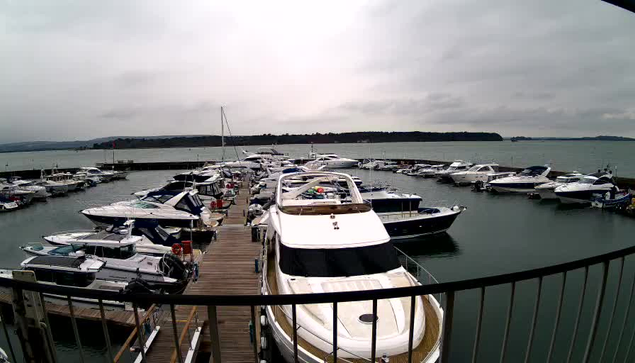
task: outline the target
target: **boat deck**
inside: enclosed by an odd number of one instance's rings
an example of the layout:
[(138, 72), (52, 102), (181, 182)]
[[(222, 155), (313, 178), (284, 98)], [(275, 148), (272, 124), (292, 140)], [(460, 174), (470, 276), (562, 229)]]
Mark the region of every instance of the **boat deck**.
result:
[[(423, 338), (419, 345), (413, 348), (412, 362), (423, 362), (435, 348), (440, 338), (441, 328), (438, 319), (432, 318), (437, 316), (435, 311), (427, 296), (423, 296), (422, 300), (424, 304), (425, 324), (425, 330)], [(276, 320), (290, 338), (293, 334), (292, 325), (280, 306), (274, 306), (273, 310)], [(300, 337), (298, 337), (298, 345), (317, 357), (327, 357), (324, 362), (334, 362), (330, 352), (325, 352), (312, 345)], [(278, 294), (278, 289), (275, 268), (275, 264), (271, 263), (267, 263), (267, 278), (270, 294)], [(408, 363), (408, 354), (404, 353), (398, 355), (389, 357), (391, 363)], [(368, 363), (369, 359), (354, 359), (350, 358), (342, 359), (338, 358), (338, 362)]]
[[(200, 276), (197, 282), (190, 283), (184, 293), (192, 295), (225, 295), (229, 294), (244, 295), (259, 295), (259, 274), (255, 272), (255, 261), (259, 258), (262, 247), (260, 243), (251, 242), (251, 228), (244, 225), (245, 217), (243, 213), (247, 208), (248, 189), (245, 185), (218, 231), (218, 239), (210, 244), (200, 263)], [(217, 314), (221, 356), (223, 362), (247, 362), (255, 360), (253, 347), (251, 343), (249, 324), (251, 320), (251, 312), (249, 307), (234, 307), (218, 306)], [(147, 362), (177, 362), (174, 336), (170, 314), (168, 309), (161, 324), (160, 332), (147, 353)], [(207, 307), (198, 307), (192, 314), (192, 306), (176, 306), (176, 317), (180, 340), (187, 325), (192, 332), (197, 322), (203, 326), (203, 336), (198, 353), (210, 353), (212, 345), (209, 328), (207, 324)], [(181, 342), (181, 353), (184, 359), (189, 347), (189, 338), (186, 333)]]

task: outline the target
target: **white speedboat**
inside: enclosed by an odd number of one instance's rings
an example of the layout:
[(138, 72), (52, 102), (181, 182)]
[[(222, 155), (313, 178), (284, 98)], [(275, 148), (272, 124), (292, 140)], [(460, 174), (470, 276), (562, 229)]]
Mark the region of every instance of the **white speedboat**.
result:
[(186, 191), (178, 193), (163, 191), (149, 192), (143, 199), (113, 203), (107, 206), (88, 208), (80, 212), (99, 226), (121, 225), (130, 219), (141, 220), (156, 220), (162, 227), (180, 227), (186, 232), (207, 235), (212, 235), (218, 223), (212, 217), (210, 212), (203, 204), (195, 191)]
[(24, 252), (33, 256), (62, 256), (73, 257), (86, 255), (105, 261), (104, 265), (97, 273), (96, 278), (103, 280), (129, 282), (137, 278), (150, 282), (160, 283), (166, 288), (173, 292), (180, 290), (189, 277), (189, 269), (177, 258), (169, 253), (161, 257), (145, 255), (136, 252), (136, 240), (121, 235), (122, 239), (103, 239), (91, 240), (87, 239), (64, 246), (45, 246), (40, 243), (34, 243), (20, 247)]
[(541, 199), (545, 200), (554, 199), (558, 199), (555, 193), (555, 189), (560, 186), (571, 183), (580, 181), (583, 176), (583, 174), (574, 171), (574, 172), (563, 175), (557, 177), (555, 181), (551, 181), (537, 186), (535, 188), (535, 192), (539, 195)]
[[(105, 280), (99, 279), (97, 275), (107, 263), (101, 260), (85, 256), (57, 256), (47, 255), (29, 257), (21, 263), (21, 269), (0, 269), (0, 278), (11, 279), (30, 280), (26, 275), (34, 274), (35, 279), (38, 283), (99, 291), (116, 292), (128, 291), (132, 292), (155, 293), (161, 290), (161, 283), (144, 282), (140, 279), (136, 279), (132, 282)], [(95, 299), (76, 297), (70, 296), (74, 306), (81, 307), (95, 308), (99, 307), (99, 301)], [(132, 310), (132, 306), (127, 303), (116, 301), (102, 300), (102, 304), (106, 310)], [(68, 306), (68, 296), (43, 293), (42, 295), (47, 302), (59, 305)]]
[(0, 212), (9, 212), (18, 209), (19, 207), (18, 203), (5, 197), (1, 195), (0, 196)]
[(51, 195), (46, 191), (46, 188), (42, 186), (36, 185), (36, 181), (32, 180), (23, 180), (19, 178), (15, 178), (11, 180), (12, 184), (18, 188), (34, 192), (33, 199), (44, 200)]
[(310, 169), (315, 170), (321, 167), (328, 169), (349, 168), (357, 167), (359, 162), (358, 160), (354, 159), (340, 157), (336, 154), (320, 154), (316, 159), (305, 164), (306, 167)]
[(580, 181), (566, 184), (555, 188), (554, 192), (561, 203), (572, 204), (589, 204), (594, 199), (594, 195), (604, 196), (607, 192), (615, 194), (619, 191), (613, 180), (612, 174), (600, 172), (587, 175), (582, 177)]
[(456, 160), (450, 164), (447, 168), (439, 171), (434, 175), (441, 181), (451, 182), (452, 180), (450, 176), (451, 174), (459, 172), (468, 170), (473, 164), (462, 160)]
[[(352, 179), (344, 174), (322, 172), (304, 186), (285, 193), (282, 188), (283, 180), (291, 175), (283, 175), (278, 185), (275, 204), (270, 207), (266, 218), (267, 226), (262, 294), (303, 294), (382, 289), (419, 285), (418, 281), (400, 265), (394, 248), (380, 219), (363, 200)], [(316, 363), (330, 361), (333, 344), (333, 325), (337, 324), (338, 360), (370, 361), (371, 353), (371, 329), (373, 321), (377, 321), (376, 356), (396, 361), (407, 360), (410, 329), (410, 298), (377, 301), (377, 315), (373, 315), (371, 301), (353, 301), (338, 304), (337, 320), (333, 322), (332, 304), (297, 305), (296, 328), (293, 323), (291, 306), (266, 306), (266, 317), (272, 336), (286, 362), (294, 362), (293, 330), (298, 331), (298, 361)], [(435, 362), (440, 354), (440, 340), (443, 312), (434, 296), (421, 296), (414, 299), (416, 305), (413, 326), (413, 361), (429, 363)], [(328, 184), (340, 178), (346, 178), (350, 197), (342, 199), (340, 194), (325, 192), (318, 196), (306, 193), (322, 183)]]
[(100, 177), (102, 182), (110, 182), (114, 177), (114, 173), (110, 171), (103, 171), (100, 169), (96, 167), (81, 167), (79, 171), (85, 173), (89, 176), (94, 177)]
[(501, 193), (529, 193), (534, 191), (536, 186), (552, 181), (547, 177), (551, 169), (549, 166), (531, 166), (512, 176), (496, 179), (489, 182), (489, 186), (493, 191)]
[(0, 195), (4, 197), (9, 200), (16, 202), (20, 206), (24, 206), (30, 204), (34, 198), (36, 193), (35, 191), (23, 189), (12, 184), (8, 184), (0, 183)]
[(127, 222), (122, 226), (112, 226), (106, 229), (67, 231), (57, 233), (42, 237), (45, 241), (52, 245), (60, 245), (81, 244), (86, 241), (91, 242), (105, 241), (134, 242), (137, 253), (154, 256), (161, 256), (171, 252), (171, 246), (180, 242), (176, 236), (180, 234), (180, 229), (163, 228), (155, 221), (149, 220), (145, 221), (141, 220), (137, 221), (132, 220)]
[(458, 172), (450, 174), (450, 177), (455, 185), (461, 185), (470, 184), (479, 181), (484, 182), (488, 182), (488, 175), (493, 173), (497, 173), (499, 168), (498, 164), (493, 163), (491, 164), (478, 164), (473, 166), (469, 169), (465, 171)]
[(393, 241), (425, 236), (445, 232), (449, 229), (456, 219), (466, 208), (459, 206), (451, 207), (437, 207), (421, 208), (411, 211), (397, 212), (377, 213), (388, 233)]
[(421, 170), (427, 169), (428, 168), (432, 166), (429, 164), (414, 164), (413, 166), (406, 170), (402, 171), (402, 175), (403, 174), (411, 176), (417, 176)]
[(441, 164), (436, 164), (438, 165), (430, 165), (429, 167), (421, 169), (416, 173), (416, 177), (417, 176), (428, 178), (436, 177), (439, 172), (443, 171), (445, 165)]

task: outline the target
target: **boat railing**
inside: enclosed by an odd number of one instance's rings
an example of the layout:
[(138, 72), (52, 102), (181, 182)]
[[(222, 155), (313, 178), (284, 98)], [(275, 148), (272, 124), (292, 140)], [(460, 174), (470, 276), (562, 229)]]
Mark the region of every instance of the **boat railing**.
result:
[[(473, 361), (482, 354), (495, 354), (500, 350), (500, 361), (533, 361), (540, 356), (540, 362), (566, 361), (589, 362), (593, 355), (593, 361), (631, 361), (632, 346), (635, 341), (635, 315), (631, 310), (635, 293), (635, 280), (632, 274), (634, 262), (635, 245), (623, 249), (559, 264), (491, 276), (397, 288), (340, 292), (270, 295), (175, 295), (104, 291), (40, 283), (9, 278), (0, 278), (0, 287), (13, 293), (14, 316), (17, 323), (18, 339), (9, 339), (2, 342), (13, 352), (11, 341), (27, 344), (22, 328), (26, 323), (24, 292), (39, 295), (68, 297), (65, 309), (70, 310), (70, 317), (79, 354), (83, 354), (79, 332), (82, 327), (78, 328), (73, 310), (74, 301), (92, 302), (101, 305), (111, 302), (123, 302), (134, 307), (155, 305), (170, 306), (207, 306), (206, 325), (209, 333), (212, 357), (220, 357), (223, 324), (218, 324), (217, 307), (250, 307), (252, 321), (256, 321), (256, 311), (262, 312), (264, 307), (291, 306), (290, 322), (297, 322), (297, 306), (312, 304), (333, 304), (334, 317), (341, 303), (356, 301), (372, 301), (373, 316), (377, 313), (378, 302), (386, 299), (409, 298), (413, 301), (419, 296), (441, 294), (443, 298), (443, 318), (439, 327), (441, 363), (456, 361)], [(500, 312), (502, 319), (495, 330), (501, 339), (495, 344), (489, 338), (486, 351), (480, 339), (492, 328), (490, 313), (493, 309)], [(51, 326), (48, 318), (50, 303), (41, 305), (37, 323), (45, 330)], [(296, 330), (290, 329), (290, 344), (294, 346), (293, 353), (297, 358), (299, 337)], [(378, 323), (371, 323), (370, 346), (376, 348)], [(55, 343), (35, 347), (43, 353), (56, 353)], [(337, 361), (336, 353), (341, 350), (334, 338), (330, 343), (333, 361)], [(108, 350), (112, 351), (108, 329), (104, 328), (103, 333)], [(254, 363), (260, 361), (257, 344), (253, 344)], [(527, 306), (534, 312), (523, 315), (518, 305)], [(107, 321), (102, 309), (98, 317), (105, 328)], [(416, 261), (406, 258), (409, 268), (417, 269)], [(411, 333), (408, 348), (408, 354), (413, 352), (413, 338)], [(465, 315), (465, 305), (475, 308), (470, 315)], [(436, 282), (428, 272), (419, 267), (419, 273), (428, 274), (431, 282)], [(414, 319), (410, 319), (408, 330), (414, 332)], [(137, 329), (141, 329), (141, 320), (137, 317), (134, 322)], [(371, 348), (371, 361), (376, 361), (376, 350)], [(463, 309), (460, 317), (455, 319), (455, 309)], [(9, 329), (3, 324), (0, 328), (7, 336)], [(411, 317), (415, 314), (415, 304), (411, 304)], [(0, 320), (5, 322), (4, 313), (0, 308)], [(26, 345), (22, 352), (34, 352)], [(336, 338), (337, 324), (331, 328)]]
[[(422, 284), (438, 284), (439, 282), (428, 270), (417, 261), (404, 252), (400, 248), (394, 247), (398, 254), (398, 256), (403, 267), (409, 272), (414, 273), (415, 278)], [(442, 304), (443, 295), (439, 293), (435, 295), (440, 304)]]

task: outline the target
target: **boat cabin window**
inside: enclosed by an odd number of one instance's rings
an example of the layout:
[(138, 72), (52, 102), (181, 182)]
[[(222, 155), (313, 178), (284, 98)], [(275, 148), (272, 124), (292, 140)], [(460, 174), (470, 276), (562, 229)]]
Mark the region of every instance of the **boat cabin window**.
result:
[[(144, 201), (160, 203), (162, 204), (174, 197), (174, 195), (168, 194), (152, 194), (154, 195), (149, 195), (143, 198)], [(155, 207), (157, 206), (152, 206)]]
[(607, 177), (602, 177), (598, 179), (592, 184), (597, 185), (609, 184), (613, 182)]
[(594, 184), (594, 182), (598, 179), (591, 177), (585, 177), (579, 182), (582, 184)]
[(313, 277), (340, 277), (366, 275), (386, 272), (400, 267), (396, 252), (392, 244), (390, 242), (377, 245), (363, 247), (328, 249), (309, 249), (288, 247), (279, 243), (280, 268), (283, 273), (294, 276)]
[(126, 246), (120, 247), (89, 246), (84, 247), (86, 254), (93, 255), (99, 257), (119, 259), (126, 259), (131, 257), (136, 254), (135, 245), (131, 244)]
[(95, 273), (76, 273), (72, 272), (56, 271), (41, 269), (34, 269), (37, 281), (44, 282), (48, 282), (55, 283), (58, 285), (70, 286), (79, 287), (85, 287), (91, 284), (95, 279)]

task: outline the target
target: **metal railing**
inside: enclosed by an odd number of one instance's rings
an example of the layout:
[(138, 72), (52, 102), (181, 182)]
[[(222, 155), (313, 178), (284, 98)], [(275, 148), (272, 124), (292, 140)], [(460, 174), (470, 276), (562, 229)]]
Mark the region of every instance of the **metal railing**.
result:
[[(291, 305), (291, 321), (297, 325), (297, 305), (333, 303), (335, 312), (339, 303), (358, 301), (371, 301), (375, 317), (379, 300), (389, 299), (439, 294), (443, 295), (445, 315), (443, 319), (440, 362), (450, 362), (452, 336), (456, 334), (470, 334), (453, 324), (458, 291), (474, 290), (479, 293), (479, 301), (471, 360), (475, 362), (479, 354), (483, 324), (485, 297), (490, 289), (496, 286), (505, 285), (511, 287), (507, 302), (508, 307), (500, 352), (501, 363), (512, 358), (508, 349), (513, 311), (518, 283), (525, 281), (538, 281), (530, 323), (525, 327), (529, 332), (526, 348), (520, 357), (514, 357), (514, 361), (531, 362), (538, 318), (541, 314), (541, 302), (544, 278), (557, 275), (561, 278), (555, 316), (549, 335), (550, 339), (547, 363), (552, 360), (556, 346), (569, 345), (567, 361), (571, 361), (575, 352), (582, 355), (582, 362), (589, 362), (593, 352), (602, 359), (610, 357), (615, 361), (620, 351), (626, 349), (625, 362), (629, 359), (635, 334), (631, 309), (635, 284), (635, 278), (626, 295), (622, 292), (625, 258), (635, 253), (635, 246), (616, 251), (574, 261), (529, 270), (451, 282), (443, 282), (418, 286), (388, 289), (330, 293), (285, 295), (173, 295), (129, 294), (87, 290), (79, 288), (65, 287), (8, 279), (0, 279), (0, 287), (12, 289), (14, 294), (13, 304), (18, 316), (24, 308), (24, 301), (20, 301), (23, 292), (32, 291), (41, 299), (52, 294), (66, 299), (74, 334), (82, 361), (84, 361), (79, 330), (75, 320), (74, 307), (76, 301), (90, 299), (98, 304), (103, 328), (104, 341), (112, 358), (112, 351), (104, 311), (104, 302), (115, 301), (131, 303), (135, 310), (135, 325), (141, 332), (141, 321), (136, 307), (154, 304), (173, 307), (178, 305), (207, 306), (207, 324), (209, 328), (214, 362), (219, 362), (221, 358), (217, 306), (243, 306), (251, 308), (252, 320), (256, 319), (255, 311), (258, 307)], [(573, 270), (583, 270), (584, 278), (580, 289), (575, 321), (572, 327), (572, 338), (567, 344), (557, 341), (558, 333), (566, 328), (561, 323), (565, 287)], [(592, 312), (586, 312), (583, 307), (586, 295), (594, 289), (586, 289), (590, 282), (589, 269), (594, 266), (601, 266), (601, 271)], [(51, 358), (56, 356), (55, 346), (49, 342), (41, 347), (31, 347), (26, 339), (19, 337), (26, 355), (35, 349), (46, 350)], [(334, 332), (330, 351), (335, 361), (337, 352), (337, 323), (332, 328)], [(609, 266), (616, 261), (619, 266), (616, 279), (609, 279)], [(615, 286), (615, 301), (606, 301), (607, 285)], [(372, 338), (368, 344), (376, 348), (377, 334), (376, 320), (372, 325)], [(598, 336), (601, 315), (605, 317), (604, 326), (608, 326), (603, 337)], [(41, 326), (50, 327), (47, 316), (46, 304), (42, 304), (44, 309)], [(618, 299), (628, 296), (626, 305), (618, 315)], [(589, 322), (590, 326), (584, 336), (579, 335), (586, 331), (580, 328), (582, 321)], [(294, 354), (297, 360), (297, 332), (293, 332)], [(254, 348), (254, 361), (259, 361), (259, 353)], [(607, 349), (609, 340), (614, 348), (612, 354)], [(409, 330), (413, 331), (414, 319), (410, 319)], [(173, 349), (177, 350), (181, 347), (176, 340)], [(8, 339), (10, 352), (16, 351)], [(617, 321), (616, 316), (623, 316), (623, 321)], [(409, 346), (412, 353), (412, 333)], [(376, 361), (373, 353), (370, 361)], [(142, 337), (139, 345), (144, 346)], [(584, 345), (577, 344), (583, 339)], [(408, 264), (416, 262), (409, 260)]]

